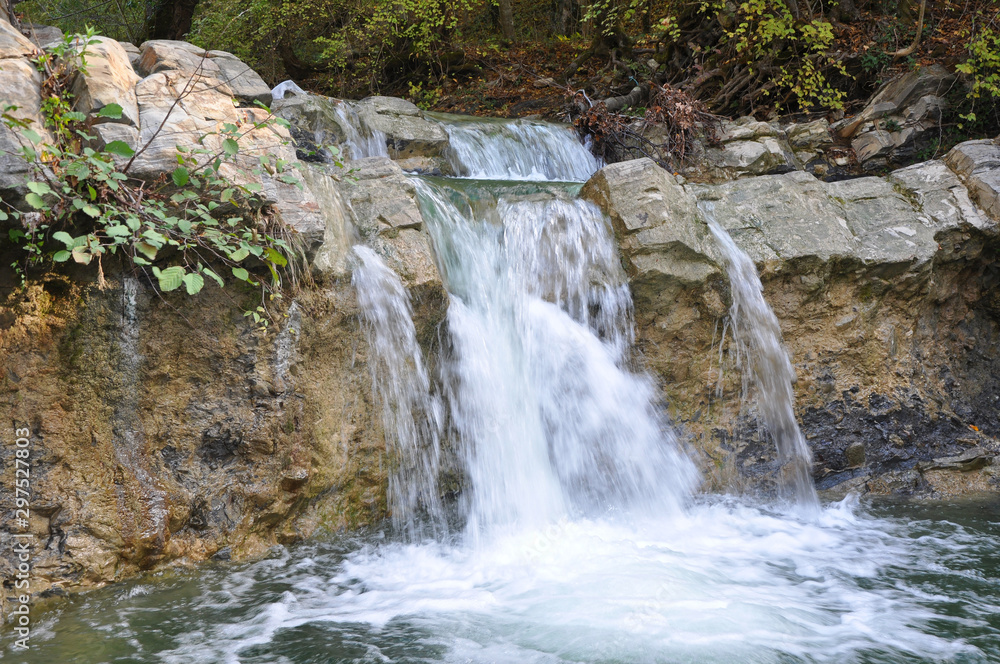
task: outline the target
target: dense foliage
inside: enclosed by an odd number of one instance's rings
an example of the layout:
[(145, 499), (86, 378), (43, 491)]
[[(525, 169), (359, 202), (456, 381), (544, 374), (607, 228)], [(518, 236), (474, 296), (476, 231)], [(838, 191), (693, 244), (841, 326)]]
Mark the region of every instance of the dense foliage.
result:
[[(90, 146), (94, 140), (87, 115), (73, 111), (69, 85), (75, 72), (86, 69), (86, 48), (91, 42), (92, 32), (79, 39), (70, 38), (41, 56), (37, 63), (44, 76), (42, 109), (50, 141), (12, 114), (12, 105), (3, 109), (2, 121), (21, 135), (21, 155), (33, 169), (26, 181), (28, 213), (0, 202), (0, 222), (11, 217), (22, 220), (21, 229), (10, 230), (10, 239), (23, 250), (23, 258), (12, 265), (25, 278), (31, 268), (69, 261), (96, 266), (99, 284), (103, 284), (106, 261), (116, 260), (146, 276), (150, 283), (164, 293), (182, 288), (190, 295), (198, 294), (208, 279), (223, 287), (228, 277), (261, 289), (264, 301), (280, 296), (281, 274), (294, 252), (281, 220), (271, 215), (256, 195), (260, 188), (244, 170), (240, 178), (224, 177), (222, 171), (227, 165), (234, 166), (242, 138), (248, 132), (281, 120), (270, 118), (242, 129), (229, 125), (224, 126), (218, 151), (201, 146), (177, 147), (177, 167), (158, 182), (150, 183), (130, 177), (129, 169), (138, 153), (123, 141), (112, 141), (97, 151)], [(290, 183), (297, 183), (287, 164), (270, 156), (261, 159), (260, 166)], [(112, 103), (99, 111), (98, 119), (119, 120), (123, 109)], [(263, 305), (251, 313), (259, 324), (266, 324)], [(266, 268), (271, 279), (256, 277), (254, 266)], [(234, 178), (247, 184), (234, 184)]]

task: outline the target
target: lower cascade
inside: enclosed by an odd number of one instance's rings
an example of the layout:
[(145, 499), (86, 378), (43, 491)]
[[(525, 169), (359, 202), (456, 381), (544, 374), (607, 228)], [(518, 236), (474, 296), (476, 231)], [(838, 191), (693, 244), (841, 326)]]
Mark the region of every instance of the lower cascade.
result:
[[(355, 361), (366, 364), (387, 448), (390, 523), (368, 531), (315, 539), (289, 549), (279, 545), (258, 562), (143, 579), (88, 595), (83, 610), (66, 617), (95, 661), (156, 661), (168, 663), (431, 662), (682, 662), (703, 663), (994, 662), (998, 611), (994, 603), (1000, 533), (896, 510), (894, 505), (862, 505), (854, 498), (821, 505), (812, 483), (809, 450), (794, 414), (793, 367), (752, 260), (733, 242), (709, 205), (702, 208), (730, 283), (729, 329), (761, 424), (778, 450), (778, 497), (700, 494), (698, 464), (656, 381), (644, 371), (634, 344), (633, 300), (608, 216), (580, 195), (581, 183), (599, 167), (564, 126), (460, 120), (440, 116), (451, 138), (456, 178), (402, 175), (415, 189), (436, 265), (448, 291), (447, 317), (438, 325), (434, 356), (424, 355), (413, 316), (415, 304), (387, 258), (363, 243), (352, 247), (352, 279), (364, 339)], [(83, 661), (65, 637), (23, 654), (24, 662)], [(533, 154), (522, 149), (533, 135), (545, 137)], [(992, 568), (969, 571), (969, 560), (992, 561)]]

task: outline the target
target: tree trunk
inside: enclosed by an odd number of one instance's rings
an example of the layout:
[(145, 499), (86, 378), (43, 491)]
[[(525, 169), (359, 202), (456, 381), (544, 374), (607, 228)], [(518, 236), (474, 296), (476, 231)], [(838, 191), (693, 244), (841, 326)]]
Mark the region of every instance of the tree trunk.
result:
[(511, 0), (498, 0), (499, 12), (499, 20), (504, 39), (513, 40), (515, 36), (515, 32)]
[(160, 39), (181, 40), (190, 32), (194, 13), (199, 0), (161, 0), (155, 12), (149, 34), (150, 39)]
[(553, 29), (556, 34), (566, 36), (573, 35), (576, 31), (577, 26), (576, 9), (576, 4), (575, 0), (555, 0), (554, 4), (553, 23)]

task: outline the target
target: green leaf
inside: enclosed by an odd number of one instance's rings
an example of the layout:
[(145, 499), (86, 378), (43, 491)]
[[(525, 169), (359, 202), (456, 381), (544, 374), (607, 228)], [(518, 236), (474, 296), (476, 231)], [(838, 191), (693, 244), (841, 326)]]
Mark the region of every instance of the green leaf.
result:
[(138, 265), (150, 265), (150, 262), (143, 258), (139, 256), (134, 256), (132, 259), (135, 264)]
[(239, 150), (239, 146), (236, 140), (232, 138), (225, 138), (222, 143), (222, 147), (225, 154), (231, 157), (236, 155)]
[(106, 228), (105, 231), (107, 235), (114, 237), (121, 237), (130, 235), (131, 231), (127, 227), (123, 225), (114, 225)]
[(81, 210), (90, 217), (97, 218), (101, 216), (101, 212), (99, 208), (95, 206), (91, 205), (87, 205)]
[(184, 275), (183, 280), (189, 295), (197, 294), (204, 286), (204, 279), (200, 274), (194, 273), (189, 273)]
[(125, 141), (116, 140), (110, 142), (104, 147), (104, 151), (108, 153), (126, 158), (130, 158), (136, 153)]
[(41, 196), (48, 194), (54, 193), (48, 184), (40, 182), (28, 182), (26, 186), (27, 186), (30, 191), (35, 193)]
[(209, 268), (202, 268), (202, 272), (210, 277), (216, 281), (220, 287), (224, 287), (224, 282), (221, 277)]
[(72, 255), (70, 251), (62, 250), (57, 252), (53, 255), (53, 259), (57, 262), (64, 262), (68, 260)]
[(90, 197), (91, 200), (96, 200), (96, 191), (93, 187), (88, 184), (88, 193)]
[(273, 263), (277, 265), (282, 267), (286, 266), (288, 262), (286, 258), (279, 252), (275, 249), (269, 247), (266, 252), (266, 258)]
[(222, 191), (220, 198), (221, 202), (228, 203), (232, 199), (234, 192), (234, 188), (227, 188)]
[(149, 259), (151, 260), (155, 260), (157, 253), (157, 248), (145, 242), (135, 242), (135, 248)]
[(63, 114), (62, 117), (64, 120), (78, 122), (85, 122), (87, 118), (85, 114), (80, 112), (71, 111)]
[(70, 249), (76, 246), (76, 240), (69, 234), (63, 231), (58, 231), (52, 235), (52, 239), (63, 243)]
[(178, 222), (178, 227), (181, 232), (186, 234), (190, 233), (192, 226), (192, 221), (185, 219), (180, 219)]
[(26, 195), (25, 199), (27, 203), (36, 209), (45, 209), (48, 207), (38, 194), (31, 192)]
[(185, 185), (189, 182), (189, 174), (186, 168), (182, 166), (179, 166), (173, 171), (172, 176), (173, 181), (176, 186), (181, 187)]
[(185, 269), (181, 266), (172, 266), (162, 270), (154, 269), (154, 274), (157, 278), (159, 287), (161, 291), (167, 292), (175, 290), (182, 285), (185, 274)]
[(25, 128), (20, 131), (30, 142), (36, 145), (42, 142), (41, 136), (36, 132), (27, 128)]
[(243, 281), (249, 281), (249, 274), (247, 270), (242, 268), (234, 267), (232, 270), (233, 275), (237, 278)]
[(229, 255), (230, 259), (236, 262), (242, 261), (248, 256), (250, 252), (247, 247), (242, 247)]
[(123, 109), (118, 103), (111, 103), (101, 108), (96, 117), (114, 119), (121, 119), (123, 111)]

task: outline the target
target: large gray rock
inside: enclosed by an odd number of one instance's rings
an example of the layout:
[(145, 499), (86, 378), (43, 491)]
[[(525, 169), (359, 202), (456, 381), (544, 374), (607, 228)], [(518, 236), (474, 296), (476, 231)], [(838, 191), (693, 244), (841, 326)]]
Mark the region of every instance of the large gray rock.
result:
[(923, 67), (903, 74), (885, 84), (872, 98), (864, 109), (854, 117), (841, 121), (831, 128), (840, 138), (850, 138), (864, 123), (890, 116), (905, 116), (907, 107), (917, 104), (921, 99), (929, 96), (942, 97), (955, 83), (957, 77), (938, 63), (927, 67)]
[(62, 30), (54, 26), (50, 26), (29, 24), (24, 26), (24, 31), (32, 42), (39, 48), (43, 50), (53, 47), (63, 41), (64, 35)]
[(963, 179), (968, 187), (973, 200), (980, 206), (994, 219), (1000, 220), (1000, 141), (987, 139), (962, 143), (951, 150), (945, 157), (945, 163)]
[[(31, 130), (35, 131), (44, 142), (52, 142), (52, 137), (44, 127), (41, 115), (41, 73), (28, 61), (21, 58), (7, 58), (0, 63), (0, 107), (17, 106), (9, 113), (16, 119), (27, 121)], [(26, 194), (25, 179), (33, 169), (29, 163), (20, 156), (22, 146), (30, 146), (30, 141), (17, 129), (12, 129), (0, 122), (0, 198), (10, 205), (27, 210), (23, 198)]]
[[(140, 79), (133, 69), (127, 53), (118, 41), (107, 38), (97, 37), (95, 42), (87, 46), (87, 65), (86, 70), (76, 75), (71, 89), (75, 97), (75, 110), (88, 114), (96, 122), (118, 122), (138, 127), (139, 123), (139, 112), (135, 89), (136, 84)], [(96, 117), (101, 108), (113, 103), (120, 105), (122, 109), (121, 119), (116, 120)]]
[(318, 168), (303, 168), (302, 175), (304, 182), (317, 202), (325, 226), (321, 246), (317, 249), (312, 265), (315, 271), (321, 275), (336, 279), (350, 278), (351, 268), (350, 261), (352, 242), (355, 235), (351, 209), (344, 202), (340, 192), (340, 183), (329, 174)]
[(358, 169), (342, 182), (343, 194), (356, 215), (359, 230), (364, 236), (371, 236), (396, 229), (422, 229), (423, 221), (417, 202), (415, 186), (396, 163), (386, 157), (372, 157), (351, 162), (352, 168)]
[(425, 118), (420, 110), (414, 104), (398, 98), (376, 96), (365, 99), (357, 104), (357, 112), (366, 125), (385, 134), (390, 157), (404, 159), (412, 157), (438, 157), (442, 155), (448, 143), (447, 134), (440, 125)]
[(259, 101), (267, 106), (272, 100), (270, 89), (263, 81), (260, 76), (232, 54), (222, 51), (207, 51), (186, 42), (166, 40), (153, 40), (143, 43), (139, 48), (140, 55), (137, 67), (138, 71), (146, 76), (165, 71), (178, 71), (190, 75), (219, 80), (224, 83), (231, 96), (245, 102)]
[(237, 99), (249, 102), (258, 101), (265, 105), (269, 105), (273, 102), (270, 88), (257, 73), (231, 53), (223, 51), (209, 51), (211, 62), (219, 68), (219, 78), (228, 85)]
[(19, 31), (12, 26), (9, 22), (0, 17), (0, 59), (28, 57), (36, 51), (35, 45)]
[[(378, 252), (390, 267), (400, 275), (407, 286), (423, 294), (433, 293), (433, 299), (444, 298), (443, 282), (436, 266), (430, 240), (424, 227), (414, 185), (395, 162), (385, 157), (371, 157), (352, 162), (353, 173), (339, 184), (341, 198), (350, 210), (350, 217), (363, 240)], [(320, 257), (326, 255), (326, 246), (319, 250)]]
[(667, 282), (686, 284), (700, 283), (719, 269), (710, 256), (711, 238), (707, 226), (699, 217), (694, 197), (687, 193), (672, 175), (647, 158), (608, 165), (601, 169), (585, 185), (581, 195), (604, 209), (609, 215), (625, 261), (626, 270), (633, 282), (651, 285)]

